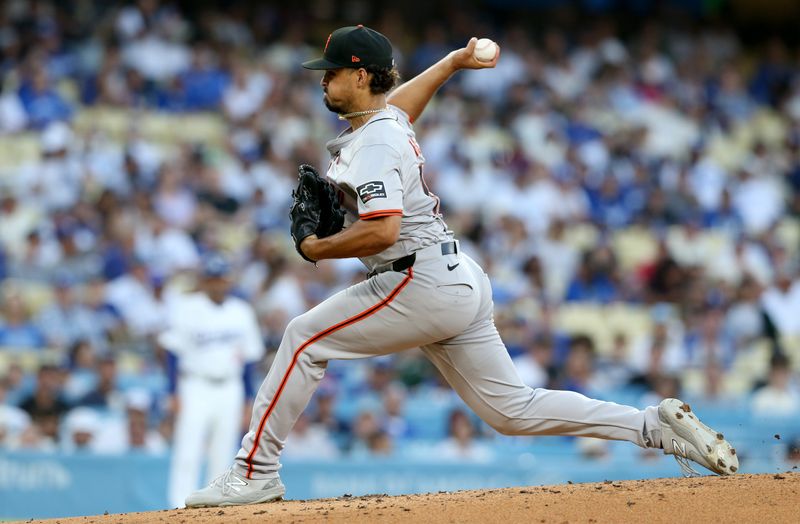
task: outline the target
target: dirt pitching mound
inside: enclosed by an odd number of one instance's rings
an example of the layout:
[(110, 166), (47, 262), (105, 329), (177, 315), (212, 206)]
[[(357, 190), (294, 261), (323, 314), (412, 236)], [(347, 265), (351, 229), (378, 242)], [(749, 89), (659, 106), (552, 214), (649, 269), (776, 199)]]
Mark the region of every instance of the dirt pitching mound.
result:
[(756, 522), (763, 523), (796, 522), (800, 500), (800, 473), (789, 473), (724, 477), (682, 478), (561, 485), (399, 496), (376, 495), (302, 501), (284, 501), (252, 506), (165, 511), (50, 520), (41, 522), (68, 524), (122, 524), (167, 522), (188, 524), (235, 523), (389, 522), (464, 523), (471, 522), (588, 523)]

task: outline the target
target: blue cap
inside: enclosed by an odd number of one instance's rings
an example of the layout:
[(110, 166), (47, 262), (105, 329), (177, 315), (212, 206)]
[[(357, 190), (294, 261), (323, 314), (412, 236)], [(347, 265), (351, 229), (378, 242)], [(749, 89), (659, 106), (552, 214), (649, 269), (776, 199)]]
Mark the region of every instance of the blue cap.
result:
[(202, 263), (202, 271), (204, 276), (209, 277), (219, 277), (226, 276), (230, 271), (230, 265), (225, 257), (219, 253), (210, 253), (204, 257)]

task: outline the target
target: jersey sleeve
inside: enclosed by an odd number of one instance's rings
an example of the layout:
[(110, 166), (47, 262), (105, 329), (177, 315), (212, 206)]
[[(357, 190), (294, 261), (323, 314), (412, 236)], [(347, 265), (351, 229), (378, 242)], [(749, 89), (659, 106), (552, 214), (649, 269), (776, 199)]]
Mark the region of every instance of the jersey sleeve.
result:
[(398, 123), (405, 128), (411, 128), (413, 123), (411, 119), (407, 113), (403, 110), (397, 106), (390, 104), (388, 105), (396, 115), (398, 119)]
[(376, 144), (362, 147), (354, 156), (354, 160), (351, 166), (352, 172), (357, 174), (353, 182), (358, 208), (358, 212), (360, 220), (366, 220), (388, 216), (403, 216), (403, 188), (400, 173), (401, 160), (400, 155), (396, 150), (387, 145)]

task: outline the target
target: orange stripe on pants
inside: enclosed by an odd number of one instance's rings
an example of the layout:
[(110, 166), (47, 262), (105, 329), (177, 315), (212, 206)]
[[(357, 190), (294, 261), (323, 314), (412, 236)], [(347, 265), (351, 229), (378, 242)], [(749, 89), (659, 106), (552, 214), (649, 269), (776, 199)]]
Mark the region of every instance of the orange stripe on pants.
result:
[(408, 275), (381, 301), (368, 309), (357, 314), (316, 334), (300, 345), (295, 352), (288, 368), (283, 377), (272, 401), (262, 416), (257, 430), (252, 448), (246, 459), (247, 465), (247, 472), (246, 477), (250, 480), (253, 470), (252, 460), (259, 447), (259, 442), (267, 421), (277, 403), (296, 364), (300, 355), (307, 347), (333, 333), (370, 316), (389, 304), (413, 278), (413, 268), (409, 268)]

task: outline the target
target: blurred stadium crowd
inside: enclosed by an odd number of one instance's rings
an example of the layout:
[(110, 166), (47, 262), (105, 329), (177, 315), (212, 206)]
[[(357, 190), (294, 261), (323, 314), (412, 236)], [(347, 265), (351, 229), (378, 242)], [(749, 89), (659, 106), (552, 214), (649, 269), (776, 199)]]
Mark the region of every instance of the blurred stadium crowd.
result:
[[(405, 78), (414, 75), (473, 35), (494, 37), (503, 53), (496, 72), (462, 72), (444, 88), (415, 127), (426, 159), (426, 175), (465, 251), (483, 263), (493, 281), (497, 324), (523, 379), (531, 386), (567, 389), (642, 406), (676, 394), (705, 405), (787, 420), (800, 414), (800, 49), (775, 40), (744, 45), (730, 26), (645, 20), (621, 37), (612, 17), (534, 31), (512, 20), (500, 31), (468, 9), (414, 28), (393, 11), (372, 19), (368, 2), (348, 2), (344, 22), (368, 19), (395, 42), (397, 62)], [(294, 253), (288, 233), (288, 207), (298, 162), (326, 165), (324, 145), (342, 126), (321, 104), (319, 76), (299, 69), (301, 60), (316, 55), (329, 30), (340, 25), (325, 2), (316, 2), (306, 17), (255, 3), (185, 13), (173, 3), (145, 0), (118, 5), (88, 1), (61, 2), (9, 0), (0, 7), (0, 399), (0, 449), (166, 453), (172, 435), (161, 352), (155, 343), (172, 296), (192, 287), (200, 258), (209, 251), (225, 251), (234, 263), (234, 290), (256, 306), (268, 351), (275, 351), (287, 321), (365, 274), (358, 260), (306, 264)], [(323, 385), (287, 443), (285, 457), (371, 456), (407, 452), (461, 460), (490, 461), (501, 446), (525, 446), (492, 434), (466, 410), (420, 353), (412, 352), (361, 362), (332, 363)]]

